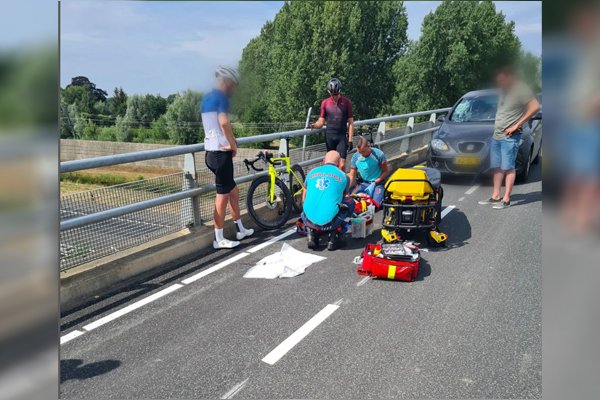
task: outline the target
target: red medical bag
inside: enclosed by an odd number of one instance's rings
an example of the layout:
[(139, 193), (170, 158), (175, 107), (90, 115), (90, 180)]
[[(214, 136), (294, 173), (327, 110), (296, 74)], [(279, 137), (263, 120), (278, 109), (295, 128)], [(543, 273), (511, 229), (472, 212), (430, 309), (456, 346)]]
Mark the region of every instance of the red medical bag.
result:
[(395, 259), (388, 257), (374, 255), (377, 254), (382, 255), (381, 244), (367, 244), (362, 255), (363, 259), (362, 263), (357, 270), (358, 274), (387, 279), (411, 282), (417, 278), (420, 259), (419, 250), (416, 246), (409, 246), (418, 256), (416, 258), (399, 259)]

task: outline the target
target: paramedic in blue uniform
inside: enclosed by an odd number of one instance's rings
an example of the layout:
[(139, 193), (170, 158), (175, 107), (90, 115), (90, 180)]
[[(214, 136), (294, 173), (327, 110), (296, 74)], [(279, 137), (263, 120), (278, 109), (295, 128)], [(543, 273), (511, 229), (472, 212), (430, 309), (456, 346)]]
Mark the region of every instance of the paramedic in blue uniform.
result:
[(302, 218), (306, 226), (309, 249), (317, 249), (319, 241), (318, 231), (325, 231), (329, 233), (328, 250), (336, 250), (341, 233), (338, 228), (342, 227), (346, 219), (352, 215), (354, 208), (354, 199), (345, 196), (349, 187), (350, 179), (339, 167), (340, 156), (337, 151), (331, 150), (326, 155), (323, 164), (308, 173), (303, 194), (303, 209)]
[[(351, 180), (351, 187), (354, 187), (353, 194), (365, 193), (371, 197), (377, 203), (378, 209), (383, 201), (384, 189), (384, 184), (389, 172), (386, 156), (379, 148), (371, 148), (369, 141), (365, 137), (360, 137), (357, 146), (357, 152), (352, 156), (349, 176)], [(357, 171), (362, 181), (353, 186), (358, 179)]]
[(247, 229), (243, 226), (240, 215), (239, 200), (239, 192), (234, 179), (233, 157), (235, 157), (237, 150), (237, 143), (229, 119), (229, 99), (239, 83), (239, 75), (235, 69), (225, 66), (218, 66), (215, 72), (216, 80), (216, 87), (203, 97), (201, 108), (201, 117), (205, 134), (205, 161), (207, 166), (215, 175), (216, 195), (214, 213), (214, 219), (215, 239), (212, 246), (216, 249), (236, 247), (240, 242), (224, 238), (223, 233), (227, 204), (237, 231), (236, 238), (240, 240), (253, 234), (253, 229)]

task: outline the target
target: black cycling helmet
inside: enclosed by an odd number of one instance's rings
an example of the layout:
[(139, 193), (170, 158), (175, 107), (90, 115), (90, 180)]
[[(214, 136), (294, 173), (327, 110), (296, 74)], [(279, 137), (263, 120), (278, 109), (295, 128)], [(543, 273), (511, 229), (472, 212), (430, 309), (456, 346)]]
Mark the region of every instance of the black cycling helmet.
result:
[(341, 91), (342, 84), (340, 80), (336, 78), (332, 78), (327, 84), (327, 90), (331, 95), (337, 94)]

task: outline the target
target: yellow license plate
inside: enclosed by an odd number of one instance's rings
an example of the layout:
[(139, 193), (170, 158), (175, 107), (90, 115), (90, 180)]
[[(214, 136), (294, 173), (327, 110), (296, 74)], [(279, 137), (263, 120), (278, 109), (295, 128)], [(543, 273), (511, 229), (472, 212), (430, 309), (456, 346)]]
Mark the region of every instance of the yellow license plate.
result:
[(480, 157), (456, 157), (455, 163), (458, 165), (462, 165), (469, 166), (479, 165), (480, 161)]

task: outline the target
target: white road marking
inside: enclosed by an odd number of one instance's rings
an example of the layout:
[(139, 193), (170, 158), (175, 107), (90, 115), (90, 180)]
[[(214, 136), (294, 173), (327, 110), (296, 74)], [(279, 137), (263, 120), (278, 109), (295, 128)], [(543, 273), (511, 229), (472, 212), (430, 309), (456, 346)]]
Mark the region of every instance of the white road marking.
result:
[(254, 253), (270, 245), (295, 233), (297, 229), (293, 229), (285, 232), (284, 233), (272, 238), (269, 240), (265, 242), (251, 248), (246, 251), (249, 253)]
[(230, 399), (238, 393), (247, 383), (249, 379), (250, 378), (246, 378), (245, 380), (237, 384), (225, 394), (220, 398), (222, 399)]
[(261, 360), (268, 364), (273, 365), (320, 324), (324, 321), (334, 312), (339, 308), (339, 305), (329, 304), (286, 339), (266, 356)]
[(464, 195), (462, 198), (461, 196), (458, 200), (459, 202), (464, 200), (465, 199)]
[(480, 186), (479, 184), (473, 186), (465, 192), (465, 194), (470, 195), (476, 191)]
[(202, 278), (227, 266), (251, 254), (246, 252), (242, 252), (237, 255), (223, 261), (192, 276), (182, 280), (182, 283), (186, 285)]
[(445, 207), (441, 214), (441, 218), (443, 218), (450, 212), (455, 208), (455, 205), (452, 205)]
[(83, 329), (87, 331), (90, 331), (99, 327), (124, 315), (139, 308), (172, 292), (184, 286), (179, 284), (175, 284), (162, 290), (147, 297), (121, 309), (97, 320), (96, 321), (84, 326)]
[(75, 330), (65, 335), (61, 336), (60, 341), (60, 343), (61, 345), (66, 343), (75, 338), (80, 336), (84, 334), (84, 332), (77, 330)]
[(371, 279), (370, 276), (365, 276), (364, 278), (359, 281), (356, 285), (358, 287), (359, 287), (363, 285), (369, 281)]

